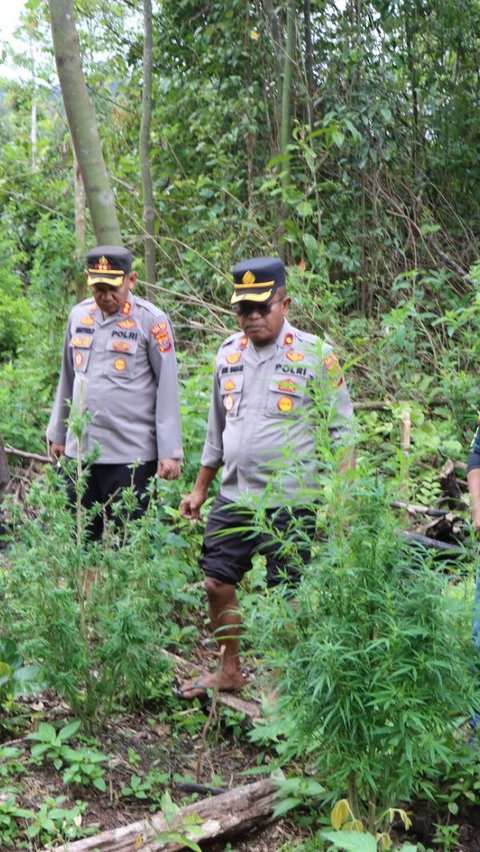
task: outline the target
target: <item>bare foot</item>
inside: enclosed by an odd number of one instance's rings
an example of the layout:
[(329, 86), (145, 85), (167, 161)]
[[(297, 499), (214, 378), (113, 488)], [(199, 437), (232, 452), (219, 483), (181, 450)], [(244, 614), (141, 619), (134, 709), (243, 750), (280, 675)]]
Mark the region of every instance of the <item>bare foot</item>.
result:
[(192, 700), (195, 698), (205, 698), (210, 693), (216, 689), (227, 692), (236, 692), (241, 690), (250, 680), (240, 672), (231, 674), (222, 671), (219, 683), (217, 673), (213, 672), (202, 675), (185, 682), (175, 692), (176, 697), (187, 700)]

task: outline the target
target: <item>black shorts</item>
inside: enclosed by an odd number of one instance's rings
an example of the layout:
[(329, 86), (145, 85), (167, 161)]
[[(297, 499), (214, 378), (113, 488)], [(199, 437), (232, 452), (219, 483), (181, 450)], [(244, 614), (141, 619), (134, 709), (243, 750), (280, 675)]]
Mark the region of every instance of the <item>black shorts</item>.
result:
[[(104, 504), (115, 494), (123, 489), (131, 486), (133, 477), (133, 483), (139, 501), (136, 510), (128, 515), (130, 519), (137, 519), (144, 514), (148, 506), (148, 497), (146, 493), (148, 481), (155, 475), (157, 468), (157, 461), (153, 460), (137, 466), (134, 471), (131, 464), (93, 464), (88, 468), (86, 488), (81, 501), (84, 508), (89, 509), (96, 503)], [(103, 513), (92, 518), (89, 525), (88, 536), (90, 540), (100, 540), (103, 532)], [(71, 502), (75, 503), (76, 498), (74, 482), (68, 481), (68, 491)], [(107, 517), (112, 518), (111, 502), (105, 509)]]
[[(267, 585), (271, 587), (285, 581), (290, 585), (295, 585), (301, 578), (301, 565), (309, 562), (311, 558), (311, 542), (315, 531), (316, 513), (315, 508), (277, 508), (267, 510), (267, 524), (272, 526), (272, 532), (259, 532), (254, 525), (254, 510), (240, 509), (237, 504), (219, 495), (208, 517), (199, 564), (206, 576), (215, 578), (225, 583), (235, 585), (239, 583), (244, 575), (252, 566), (252, 556), (257, 553), (266, 556)], [(289, 555), (285, 547), (287, 540), (292, 553), (290, 544), (294, 543), (295, 556)], [(280, 532), (278, 537), (273, 530)]]

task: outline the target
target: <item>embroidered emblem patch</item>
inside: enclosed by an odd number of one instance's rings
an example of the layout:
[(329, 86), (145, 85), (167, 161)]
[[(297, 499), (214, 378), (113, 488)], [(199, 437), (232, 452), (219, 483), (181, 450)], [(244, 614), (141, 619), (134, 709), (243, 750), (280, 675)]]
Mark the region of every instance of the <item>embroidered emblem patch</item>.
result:
[(344, 381), (344, 377), (340, 373), (341, 368), (337, 357), (333, 352), (323, 359), (323, 363), (328, 371), (332, 373), (331, 379), (335, 387), (340, 387)]
[(85, 335), (75, 335), (71, 338), (70, 342), (70, 346), (74, 347), (87, 348), (91, 348), (93, 338), (87, 334)]
[(224, 388), (225, 391), (231, 391), (235, 389), (236, 388), (236, 384), (235, 383), (232, 379), (228, 379), (225, 383)]
[(125, 341), (114, 341), (113, 344), (113, 351), (122, 352), (130, 352), (131, 348), (131, 344)]
[(278, 385), (278, 389), (283, 392), (294, 392), (298, 389), (298, 385), (295, 381), (286, 379), (279, 382)]
[(161, 335), (168, 334), (168, 326), (166, 322), (163, 321), (156, 324), (151, 328), (151, 332), (154, 337)]
[(75, 365), (78, 369), (82, 366), (84, 359), (84, 355), (80, 352), (76, 352), (74, 358)]
[(281, 397), (278, 401), (277, 406), (278, 410), (283, 413), (287, 413), (291, 411), (294, 407), (294, 403), (292, 399), (288, 397)]
[(305, 357), (303, 353), (293, 350), (286, 352), (286, 358), (292, 362), (296, 362), (303, 361)]
[(292, 333), (288, 332), (285, 335), (283, 343), (285, 344), (283, 345), (292, 345), (294, 342), (294, 336)]
[(119, 327), (123, 329), (130, 329), (134, 327), (137, 327), (137, 323), (133, 320), (131, 319), (127, 319), (121, 321), (116, 324)]
[(121, 358), (117, 358), (113, 363), (114, 369), (121, 372), (125, 370), (127, 365), (125, 359)]
[(94, 325), (94, 320), (92, 316), (91, 315), (87, 315), (83, 317), (82, 317), (80, 321), (81, 324), (85, 326), (89, 326)]
[(227, 412), (230, 412), (233, 408), (235, 404), (235, 401), (233, 396), (232, 395), (228, 395), (224, 397), (224, 406)]
[(122, 307), (119, 313), (125, 316), (129, 314), (131, 312), (132, 308), (132, 304), (128, 301), (126, 301)]
[(233, 353), (229, 355), (226, 357), (226, 361), (230, 364), (235, 364), (240, 360), (241, 356), (241, 354), (237, 352), (238, 353)]
[(160, 352), (167, 352), (171, 350), (172, 344), (168, 334), (156, 337), (158, 348)]

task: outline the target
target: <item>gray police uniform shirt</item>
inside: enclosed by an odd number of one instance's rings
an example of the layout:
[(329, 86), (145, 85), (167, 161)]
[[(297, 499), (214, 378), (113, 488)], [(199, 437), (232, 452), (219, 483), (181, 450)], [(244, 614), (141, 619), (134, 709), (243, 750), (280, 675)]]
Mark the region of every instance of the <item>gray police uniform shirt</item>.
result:
[(325, 438), (351, 446), (353, 439), (353, 409), (349, 394), (336, 357), (331, 347), (315, 336), (296, 329), (286, 319), (277, 338), (270, 346), (256, 348), (241, 331), (226, 339), (217, 352), (207, 433), (200, 464), (215, 469), (223, 465), (221, 495), (235, 501), (265, 493), (267, 505), (278, 506), (290, 502), (297, 504), (308, 503), (320, 496), (321, 442)]
[(65, 445), (65, 454), (70, 457), (77, 457), (77, 440), (66, 425), (71, 406), (88, 415), (82, 438), (81, 456), (99, 446), (100, 454), (94, 463), (113, 464), (182, 457), (181, 430), (176, 360), (171, 326), (166, 315), (151, 303), (130, 293), (128, 300), (118, 313), (104, 318), (93, 298), (88, 298), (76, 305), (70, 313), (64, 344), (61, 372), (47, 431), (48, 441)]

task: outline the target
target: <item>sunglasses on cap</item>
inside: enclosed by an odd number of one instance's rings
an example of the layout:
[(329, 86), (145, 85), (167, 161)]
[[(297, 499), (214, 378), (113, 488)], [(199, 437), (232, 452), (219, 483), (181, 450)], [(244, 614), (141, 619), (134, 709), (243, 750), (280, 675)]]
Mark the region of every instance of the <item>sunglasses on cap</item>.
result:
[(278, 303), (284, 302), (284, 298), (276, 299), (266, 303), (260, 303), (246, 300), (236, 304), (234, 309), (236, 314), (240, 316), (247, 316), (255, 312), (256, 312), (263, 316), (270, 314), (273, 306)]

